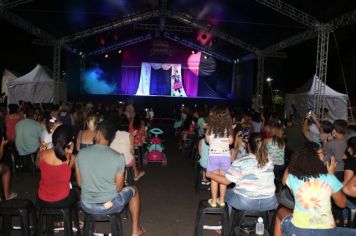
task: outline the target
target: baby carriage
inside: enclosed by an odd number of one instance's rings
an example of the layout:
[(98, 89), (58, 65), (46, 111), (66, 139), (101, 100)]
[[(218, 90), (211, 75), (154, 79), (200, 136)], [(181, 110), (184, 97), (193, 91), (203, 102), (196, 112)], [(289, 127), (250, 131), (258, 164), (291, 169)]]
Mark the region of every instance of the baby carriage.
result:
[(143, 165), (147, 165), (150, 162), (158, 162), (162, 163), (162, 166), (166, 166), (167, 164), (167, 158), (163, 152), (164, 148), (162, 144), (162, 140), (157, 136), (164, 133), (163, 132), (162, 130), (157, 128), (154, 128), (149, 131), (149, 132), (155, 136), (151, 139), (151, 140), (150, 144), (147, 147), (147, 151), (145, 157), (143, 161)]

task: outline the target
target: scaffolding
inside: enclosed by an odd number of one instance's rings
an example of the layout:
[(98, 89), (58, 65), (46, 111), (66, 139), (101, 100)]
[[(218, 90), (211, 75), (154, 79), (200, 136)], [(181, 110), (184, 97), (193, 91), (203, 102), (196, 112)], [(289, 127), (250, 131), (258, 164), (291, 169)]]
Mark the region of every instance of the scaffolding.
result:
[(59, 86), (61, 82), (61, 58), (62, 42), (63, 41), (59, 40), (58, 41), (54, 43), (53, 54), (53, 78), (55, 82), (54, 91), (54, 96), (53, 101), (56, 105), (57, 104), (59, 103), (60, 93), (59, 95), (60, 89), (59, 91)]

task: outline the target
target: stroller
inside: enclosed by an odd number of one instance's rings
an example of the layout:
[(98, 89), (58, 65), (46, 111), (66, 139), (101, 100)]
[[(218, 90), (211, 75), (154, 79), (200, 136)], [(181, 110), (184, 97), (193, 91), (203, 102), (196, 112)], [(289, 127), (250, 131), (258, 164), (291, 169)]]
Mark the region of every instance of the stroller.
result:
[(156, 128), (152, 128), (149, 132), (154, 135), (153, 139), (152, 137), (150, 143), (147, 147), (147, 151), (145, 157), (143, 161), (143, 165), (147, 165), (150, 162), (158, 162), (162, 163), (162, 166), (167, 166), (167, 158), (163, 152), (164, 148), (162, 144), (162, 140), (157, 136), (163, 134), (163, 130)]

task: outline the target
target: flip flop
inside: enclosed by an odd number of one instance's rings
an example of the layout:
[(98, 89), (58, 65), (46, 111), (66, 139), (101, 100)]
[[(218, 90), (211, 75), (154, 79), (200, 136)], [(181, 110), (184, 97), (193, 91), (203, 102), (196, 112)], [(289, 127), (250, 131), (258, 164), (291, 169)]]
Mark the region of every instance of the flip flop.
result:
[(132, 234), (132, 236), (140, 236), (144, 235), (146, 231), (145, 230), (143, 227), (140, 227), (140, 228), (142, 232), (138, 234)]
[(225, 202), (222, 202), (222, 204), (218, 198), (217, 203), (220, 207), (225, 207)]
[(145, 175), (145, 171), (141, 171), (139, 175), (133, 179), (135, 180), (133, 181), (138, 181), (141, 177)]
[(214, 204), (212, 203), (212, 199), (209, 199), (208, 202), (209, 205), (214, 208), (218, 206), (217, 205), (216, 203)]
[(19, 195), (17, 193), (13, 192), (6, 198), (6, 200), (10, 200), (15, 198)]

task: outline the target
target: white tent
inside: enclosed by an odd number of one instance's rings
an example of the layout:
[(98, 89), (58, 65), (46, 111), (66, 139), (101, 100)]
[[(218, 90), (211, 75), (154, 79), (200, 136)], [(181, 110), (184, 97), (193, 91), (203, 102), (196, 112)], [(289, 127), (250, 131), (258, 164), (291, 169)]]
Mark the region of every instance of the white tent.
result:
[(4, 69), (2, 77), (1, 93), (5, 93), (7, 96), (8, 92), (8, 81), (12, 80), (17, 78), (17, 76), (12, 72), (6, 69)]
[[(291, 112), (291, 107), (293, 103), (295, 107), (299, 116), (303, 117), (310, 108), (313, 108), (314, 96), (314, 89), (319, 83), (324, 84), (324, 83), (320, 81), (316, 76), (301, 87), (297, 89), (294, 93), (286, 94), (285, 105), (285, 111), (288, 116)], [(347, 120), (348, 110), (348, 95), (340, 93), (332, 89), (325, 84), (325, 100), (324, 107), (328, 109), (331, 117), (334, 120), (338, 119), (342, 119)]]
[[(49, 76), (50, 72), (40, 65), (37, 65), (33, 70), (26, 74), (18, 78), (8, 81), (8, 104), (14, 103), (18, 103), (20, 100), (25, 101), (29, 101), (33, 103), (48, 103), (53, 102), (54, 98), (55, 81)], [(60, 82), (57, 87), (59, 92), (59, 98), (65, 98), (66, 96), (64, 83)]]

